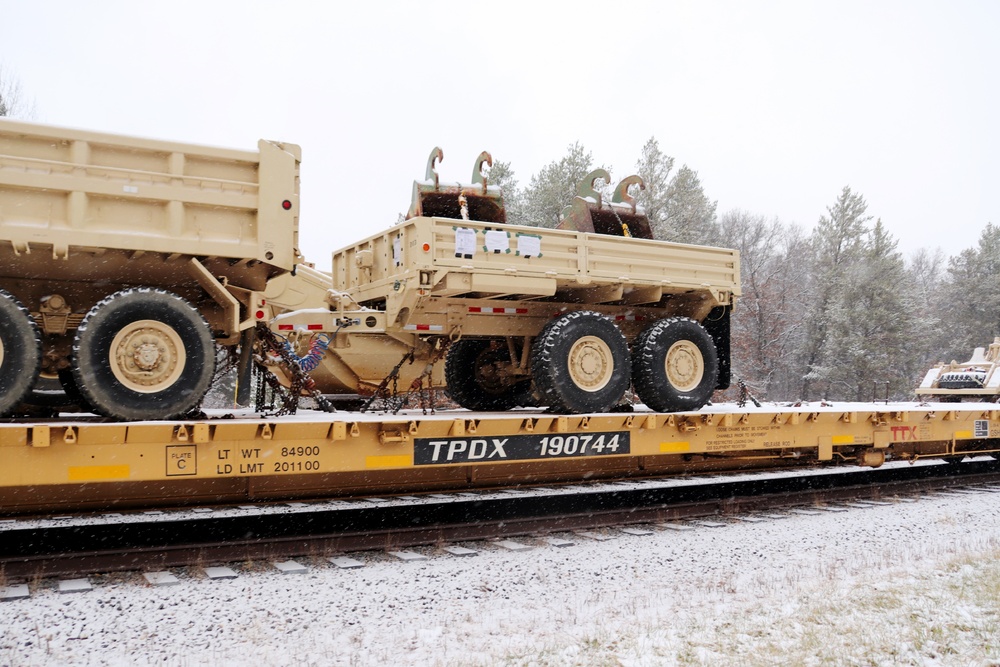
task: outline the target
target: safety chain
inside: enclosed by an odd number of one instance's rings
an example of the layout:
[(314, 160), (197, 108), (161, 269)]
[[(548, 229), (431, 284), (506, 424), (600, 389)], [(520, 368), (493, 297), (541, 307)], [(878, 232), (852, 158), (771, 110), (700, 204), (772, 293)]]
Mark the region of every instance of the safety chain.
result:
[[(225, 377), (228, 375), (238, 366), (239, 354), (238, 348), (234, 346), (228, 346), (216, 345), (215, 356), (215, 368), (209, 388), (218, 387)], [(198, 404), (188, 412), (186, 416), (192, 417), (204, 415), (203, 408), (204, 402), (208, 395), (207, 393)]]
[[(400, 398), (398, 391), (398, 383), (399, 371), (404, 363), (414, 363), (414, 350), (409, 350), (382, 381), (370, 397), (360, 408), (360, 412), (367, 412), (372, 406), (375, 401), (381, 399), (385, 410), (396, 415), (406, 401), (406, 396)], [(393, 384), (391, 392), (387, 391), (389, 383)]]
[(737, 382), (740, 392), (738, 403), (738, 407), (744, 408), (748, 400), (752, 401), (755, 406), (759, 408), (761, 405), (759, 401), (753, 396), (743, 379), (738, 379)]
[[(212, 381), (212, 386), (219, 384), (223, 378), (238, 366), (239, 358), (240, 355), (239, 350), (236, 346), (217, 346), (216, 355), (216, 369)], [(218, 358), (224, 356), (220, 363)]]
[(624, 237), (631, 237), (632, 235), (627, 225), (623, 222), (615, 208), (612, 202), (610, 208), (616, 219), (621, 226)]
[[(256, 411), (262, 414), (285, 414), (276, 410), (275, 399), (279, 397), (282, 401), (282, 411), (286, 407), (290, 396), (274, 375), (268, 368), (255, 359), (254, 368), (255, 385), (254, 394), (254, 406)], [(295, 407), (297, 407), (297, 401), (295, 401)]]
[[(274, 408), (273, 403), (269, 406), (264, 406), (264, 382), (272, 390), (273, 396), (280, 397), (281, 405), (273, 416), (292, 415), (297, 411), (299, 397), (304, 393), (314, 400), (319, 408), (326, 412), (335, 412), (333, 406), (316, 388), (314, 380), (303, 370), (286, 345), (263, 323), (257, 323), (256, 328), (257, 339), (262, 353), (260, 357), (254, 355), (254, 361), (259, 371), (257, 389), (255, 399), (255, 408), (259, 411)], [(269, 355), (277, 357), (281, 365), (291, 378), (289, 386), (286, 390), (266, 367), (264, 361)]]
[[(362, 412), (368, 411), (376, 400), (382, 399), (384, 411), (396, 414), (405, 406), (409, 404), (411, 395), (417, 393), (420, 407), (423, 414), (434, 413), (436, 402), (436, 389), (431, 381), (434, 365), (444, 357), (452, 339), (444, 339), (439, 348), (432, 354), (423, 371), (418, 377), (414, 379), (405, 394), (401, 395), (398, 390), (399, 372), (404, 363), (414, 363), (416, 353), (412, 350), (406, 353), (403, 357), (383, 380), (375, 391), (361, 408)], [(391, 392), (387, 391), (390, 382), (392, 386)], [(424, 384), (426, 379), (426, 395)]]
[[(433, 353), (424, 370), (411, 384), (410, 393), (418, 392), (420, 407), (424, 415), (428, 414), (428, 410), (434, 415), (436, 403), (436, 390), (431, 379), (434, 365), (445, 356), (448, 348), (452, 341), (451, 337), (443, 340), (439, 348)], [(425, 378), (427, 382), (427, 394), (424, 393), (424, 382)]]

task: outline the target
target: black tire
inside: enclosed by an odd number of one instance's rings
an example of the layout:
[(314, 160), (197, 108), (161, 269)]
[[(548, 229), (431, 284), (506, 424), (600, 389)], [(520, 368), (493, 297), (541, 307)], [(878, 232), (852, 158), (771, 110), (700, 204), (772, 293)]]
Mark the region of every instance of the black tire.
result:
[(215, 344), (207, 323), (201, 314), (182, 298), (164, 290), (148, 288), (132, 288), (110, 295), (91, 309), (78, 328), (73, 347), (73, 378), (86, 402), (97, 412), (112, 418), (126, 420), (154, 420), (181, 417), (196, 409), (210, 387), (215, 370)]
[(13, 296), (4, 290), (0, 290), (0, 416), (8, 415), (18, 406), (29, 393), (39, 374), (41, 359), (41, 335), (29, 311)]
[(27, 406), (51, 408), (56, 409), (75, 405), (76, 401), (70, 398), (61, 382), (61, 378), (40, 375), (23, 401)]
[(547, 324), (535, 339), (532, 348), (532, 373), (536, 391), (541, 403), (559, 411), (574, 413), (606, 412), (620, 402), (630, 383), (630, 358), (626, 339), (612, 320), (598, 313), (589, 311), (576, 311), (558, 317)]
[(78, 408), (82, 412), (93, 412), (80, 390), (77, 384), (71, 368), (59, 370), (58, 376), (58, 380), (71, 406)]
[(689, 318), (678, 317), (657, 321), (650, 326), (634, 341), (632, 376), (635, 391), (646, 406), (657, 412), (674, 412), (698, 410), (708, 402), (717, 386), (719, 366), (717, 352), (711, 337), (698, 322)]
[(40, 375), (30, 391), (14, 412), (17, 416), (28, 416), (36, 418), (53, 418), (65, 413), (82, 413), (93, 412), (92, 408), (86, 403), (76, 386), (70, 369), (59, 370), (58, 377)]
[(494, 349), (489, 340), (463, 339), (450, 344), (445, 364), (445, 378), (449, 395), (459, 405), (470, 410), (485, 411), (501, 411), (527, 404), (530, 393), (530, 378), (515, 382), (507, 381), (499, 371), (502, 365), (510, 363), (510, 354), (506, 348)]

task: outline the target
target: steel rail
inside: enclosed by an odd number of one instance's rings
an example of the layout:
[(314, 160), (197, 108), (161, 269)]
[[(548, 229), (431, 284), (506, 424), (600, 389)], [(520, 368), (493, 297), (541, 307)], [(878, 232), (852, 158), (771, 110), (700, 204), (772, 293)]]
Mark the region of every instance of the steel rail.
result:
[(430, 503), (423, 501), (406, 505), (310, 508), (299, 512), (222, 517), (202, 516), (177, 518), (166, 514), (155, 519), (138, 513), (136, 522), (18, 528), (17, 521), (0, 531), (0, 574), (7, 579), (117, 571), (140, 571), (163, 568), (320, 555), (369, 550), (392, 550), (419, 546), (635, 524), (658, 523), (702, 517), (724, 517), (744, 513), (864, 499), (879, 499), (976, 484), (1000, 483), (1000, 462), (991, 461), (885, 470), (856, 470), (840, 473), (734, 481), (708, 481), (697, 485), (627, 488), (604, 484), (593, 490), (546, 495), (516, 494), (481, 499), (467, 494)]

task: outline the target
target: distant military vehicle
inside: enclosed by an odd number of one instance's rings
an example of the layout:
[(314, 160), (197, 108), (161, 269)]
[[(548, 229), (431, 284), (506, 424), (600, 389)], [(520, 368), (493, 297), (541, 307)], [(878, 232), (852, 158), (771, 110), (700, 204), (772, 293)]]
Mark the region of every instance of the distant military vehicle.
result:
[(993, 343), (986, 348), (977, 347), (968, 361), (961, 363), (953, 361), (949, 363), (939, 363), (928, 371), (915, 394), (930, 400), (959, 401), (965, 399), (981, 401), (996, 401), (1000, 396), (1000, 337), (995, 337)]

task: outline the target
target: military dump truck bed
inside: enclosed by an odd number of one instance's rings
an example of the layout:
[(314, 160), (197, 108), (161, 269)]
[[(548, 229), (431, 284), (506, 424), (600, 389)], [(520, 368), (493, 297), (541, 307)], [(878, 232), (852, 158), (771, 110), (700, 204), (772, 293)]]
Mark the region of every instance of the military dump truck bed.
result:
[[(44, 252), (58, 259), (66, 259), (71, 248), (121, 250), (131, 253), (155, 253), (219, 257), (262, 263), (287, 271), (297, 263), (297, 162), (301, 155), (297, 146), (261, 141), (256, 152), (173, 143), (0, 120), (0, 241), (15, 255)], [(5, 276), (21, 277), (20, 268), (7, 261), (1, 266)], [(289, 209), (281, 207), (287, 198)]]
[(181, 415), (197, 406), (212, 380), (216, 343), (234, 347), (251, 327), (268, 280), (293, 270), (300, 259), (297, 247), (300, 148), (294, 145), (260, 140), (258, 152), (213, 148), (0, 120), (0, 317), (5, 323), (0, 339), (0, 414), (9, 414), (23, 404), (49, 411), (72, 404), (120, 419), (155, 419)]

